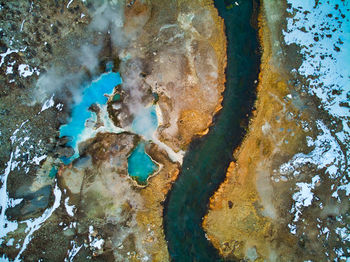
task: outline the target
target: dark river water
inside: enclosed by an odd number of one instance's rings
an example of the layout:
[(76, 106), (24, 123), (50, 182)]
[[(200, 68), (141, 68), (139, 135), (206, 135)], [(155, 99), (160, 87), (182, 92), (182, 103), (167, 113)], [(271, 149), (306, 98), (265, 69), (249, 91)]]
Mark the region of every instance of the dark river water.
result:
[(206, 238), (202, 226), (202, 218), (207, 213), (209, 199), (224, 180), (226, 171), (233, 158), (233, 151), (240, 144), (245, 133), (245, 127), (254, 103), (256, 85), (254, 81), (258, 79), (259, 66), (260, 62), (259, 45), (256, 26), (258, 7), (252, 0), (238, 0), (236, 6), (233, 1), (215, 0), (215, 5), (219, 12), (220, 16), (224, 18), (228, 43), (227, 52), (228, 62), (226, 70), (226, 89), (224, 93), (223, 108), (214, 119), (214, 123), (207, 135), (193, 141), (184, 159), (182, 170), (164, 204), (164, 228), (169, 251), (172, 261), (178, 261), (182, 262), (189, 261), (222, 261), (217, 252)]

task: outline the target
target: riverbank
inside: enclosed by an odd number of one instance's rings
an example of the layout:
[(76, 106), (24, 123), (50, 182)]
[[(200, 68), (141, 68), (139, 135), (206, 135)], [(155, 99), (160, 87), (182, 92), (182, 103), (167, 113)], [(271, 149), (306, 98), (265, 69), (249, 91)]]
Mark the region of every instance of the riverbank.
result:
[[(225, 259), (246, 259), (250, 261), (275, 261), (314, 260), (321, 261), (335, 258), (344, 251), (336, 251), (347, 242), (341, 237), (342, 217), (347, 215), (348, 205), (341, 200), (336, 204), (335, 192), (338, 184), (332, 185), (332, 177), (345, 177), (346, 161), (342, 162), (344, 158), (340, 143), (335, 140), (334, 132), (338, 132), (329, 122), (330, 116), (322, 109), (319, 100), (309, 93), (309, 79), (297, 73), (305, 57), (300, 56), (300, 46), (292, 43), (285, 44), (283, 31), (288, 31), (287, 19), (293, 19), (292, 13), (298, 9), (289, 9), (286, 2), (278, 1), (263, 1), (259, 22), (259, 30), (260, 40), (263, 50), (255, 112), (249, 126), (249, 131), (242, 144), (234, 153), (235, 161), (231, 162), (224, 182), (210, 200), (210, 209), (203, 222), (207, 236)], [(308, 12), (318, 12), (317, 5)], [(336, 216), (339, 223), (330, 220), (332, 216)], [(329, 160), (324, 159), (325, 154), (329, 156)], [(313, 22), (319, 27), (318, 22)], [(338, 166), (332, 166), (334, 162)], [(332, 169), (337, 171), (333, 174)]]
[(225, 23), (225, 31), (227, 39), (227, 52), (226, 87), (221, 111), (216, 116), (214, 122), (206, 135), (193, 141), (190, 146), (189, 150), (185, 156), (181, 172), (168, 195), (165, 203), (164, 220), (164, 225), (170, 256), (173, 261), (221, 261), (217, 252), (207, 239), (202, 227), (202, 219), (207, 211), (207, 204), (210, 197), (224, 179), (226, 169), (232, 159), (232, 152), (240, 143), (244, 135), (245, 125), (242, 119), (246, 119), (251, 111), (255, 96), (255, 82), (257, 78), (259, 65), (257, 31), (253, 28), (256, 18), (257, 5), (254, 5), (252, 1), (240, 1), (238, 7), (231, 9), (227, 9), (224, 1), (215, 1), (215, 6), (218, 10)]

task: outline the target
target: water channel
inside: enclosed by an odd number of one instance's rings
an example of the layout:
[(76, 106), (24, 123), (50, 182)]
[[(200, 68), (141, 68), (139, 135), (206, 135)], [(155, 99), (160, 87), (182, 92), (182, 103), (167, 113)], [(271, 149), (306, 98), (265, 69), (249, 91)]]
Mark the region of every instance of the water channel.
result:
[(224, 93), (223, 108), (215, 118), (208, 134), (192, 142), (188, 151), (184, 158), (182, 170), (164, 204), (164, 228), (169, 251), (172, 261), (217, 261), (221, 260), (216, 250), (206, 238), (202, 225), (202, 219), (207, 212), (209, 199), (224, 180), (226, 171), (233, 158), (233, 151), (240, 144), (245, 133), (245, 124), (249, 118), (255, 98), (256, 81), (258, 77), (260, 60), (257, 24), (258, 5), (256, 1), (241, 0), (232, 5), (233, 1), (215, 0), (215, 5), (219, 12), (220, 16), (224, 18), (228, 44), (227, 48), (226, 89)]

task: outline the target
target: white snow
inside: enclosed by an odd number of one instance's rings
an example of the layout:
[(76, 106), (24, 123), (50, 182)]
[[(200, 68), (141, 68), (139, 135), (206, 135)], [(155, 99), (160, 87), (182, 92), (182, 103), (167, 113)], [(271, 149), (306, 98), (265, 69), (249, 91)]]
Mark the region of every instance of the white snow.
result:
[(91, 246), (97, 249), (101, 249), (103, 247), (104, 241), (103, 239), (95, 239), (90, 243), (90, 247)]
[(21, 24), (20, 31), (21, 33), (23, 31), (23, 27), (26, 20), (24, 19)]
[(10, 260), (4, 253), (1, 257), (0, 255), (0, 261), (3, 262), (10, 262)]
[(69, 216), (73, 217), (74, 215), (75, 210), (75, 206), (73, 205), (69, 205), (69, 198), (68, 196), (65, 200), (65, 207), (67, 212)]
[(24, 200), (23, 198), (17, 199), (10, 198), (9, 197), (8, 202), (9, 207), (14, 207), (19, 204)]
[(25, 142), (26, 142), (31, 138), (27, 136), (26, 137), (25, 136), (21, 142), (20, 141), (20, 146), (23, 146)]
[(76, 228), (77, 223), (75, 222), (71, 222), (70, 224), (65, 226), (63, 229), (63, 231), (64, 231), (71, 228)]
[(105, 241), (102, 239), (98, 237), (94, 237), (93, 234), (95, 233), (94, 230), (93, 226), (91, 224), (89, 227), (89, 236), (88, 236), (90, 244), (90, 247), (92, 247), (96, 249), (100, 249), (102, 248)]
[(60, 103), (56, 105), (56, 107), (58, 111), (62, 111), (63, 107), (63, 104)]
[(343, 242), (348, 241), (350, 241), (350, 229), (349, 231), (346, 227), (338, 228), (340, 227), (336, 228), (336, 230), (335, 230), (337, 234), (338, 234)]
[(315, 187), (316, 183), (320, 181), (320, 178), (317, 174), (316, 176), (312, 178), (312, 182), (310, 183), (306, 183), (302, 182), (296, 183), (296, 185), (299, 189), (299, 191), (295, 193), (294, 193), (292, 197), (295, 202), (292, 208), (291, 213), (295, 212), (295, 216), (293, 222), (297, 222), (298, 221), (302, 211), (303, 207), (306, 207), (311, 205), (314, 196), (313, 195), (312, 191)]
[(53, 107), (55, 103), (54, 100), (54, 94), (53, 94), (50, 99), (46, 100), (43, 105), (41, 111), (40, 110), (39, 114), (49, 108)]
[[(284, 39), (287, 44), (297, 44), (300, 48), (303, 58), (301, 66), (294, 71), (306, 78), (306, 83), (303, 88), (320, 102), (319, 109), (329, 115), (328, 119), (332, 121), (330, 124), (320, 120), (315, 121), (319, 132), (316, 138), (307, 137), (306, 142), (311, 151), (307, 154), (301, 153), (297, 154), (288, 162), (280, 166), (279, 170), (282, 175), (296, 180), (297, 190), (292, 196), (293, 204), (291, 211), (295, 218), (288, 226), (292, 234), (296, 234), (297, 230), (297, 221), (302, 222), (300, 218), (304, 209), (311, 208), (314, 200), (320, 201), (314, 190), (325, 174), (330, 182), (329, 189), (333, 197), (337, 198), (338, 203), (348, 201), (348, 198), (340, 199), (338, 192), (343, 189), (348, 197), (350, 192), (350, 181), (346, 180), (349, 173), (347, 165), (350, 161), (350, 126), (348, 125), (350, 110), (348, 106), (350, 90), (350, 25), (349, 14), (350, 2), (339, 0), (325, 1), (286, 0), (290, 7), (287, 11), (291, 14), (287, 21), (287, 28), (284, 33)], [(322, 171), (321, 175), (314, 176), (311, 182), (304, 177), (302, 166), (310, 165), (316, 169)], [(350, 231), (345, 227), (334, 230), (343, 243), (349, 244), (350, 238)], [(350, 261), (342, 247), (336, 247), (332, 249), (338, 257), (334, 261), (342, 260)], [(320, 219), (318, 226), (319, 232), (327, 238), (334, 233), (332, 228), (323, 227)], [(302, 121), (303, 129), (307, 132), (311, 131), (309, 124)], [(325, 205), (317, 201), (317, 206), (322, 210)], [(326, 256), (330, 254), (325, 251)]]
[(13, 66), (8, 66), (6, 70), (6, 74), (13, 74)]
[(68, 8), (66, 9), (68, 9), (70, 5), (73, 1), (74, 0), (70, 0), (66, 7)]
[(20, 64), (18, 67), (19, 74), (21, 77), (25, 77), (25, 78), (34, 74), (35, 72), (38, 76), (40, 73), (40, 72), (36, 67), (32, 68), (28, 65), (24, 64)]
[(31, 13), (33, 9), (33, 3), (35, 2), (31, 1), (31, 3), (29, 13)]
[(10, 158), (6, 165), (4, 172), (1, 176), (1, 183), (2, 185), (0, 189), (0, 205), (1, 209), (0, 218), (0, 245), (4, 241), (3, 238), (5, 236), (10, 232), (15, 231), (18, 227), (18, 223), (14, 221), (9, 221), (5, 213), (7, 208), (10, 206), (9, 203), (9, 198), (7, 190), (7, 180), (11, 170), (12, 166), (13, 157), (14, 153), (12, 152), (10, 156)]
[(343, 169), (345, 165), (345, 157), (343, 153), (339, 144), (325, 124), (320, 120), (316, 121), (317, 126), (322, 133), (318, 135), (314, 141), (309, 137), (307, 141), (308, 146), (315, 148), (308, 154), (301, 153), (297, 154), (288, 162), (280, 166), (280, 173), (285, 175), (286, 174), (294, 172), (298, 168), (304, 165), (308, 164), (312, 164), (320, 168), (326, 168), (328, 174), (334, 179), (338, 177)]
[[(21, 149), (25, 144), (31, 144), (30, 148), (33, 148), (32, 141), (28, 135), (28, 124), (29, 120), (26, 120), (19, 125), (10, 138), (13, 150), (10, 154), (9, 160), (6, 165), (5, 169), (1, 175), (0, 200), (0, 244), (2, 244), (6, 235), (18, 229), (18, 225), (17, 221), (9, 221), (6, 215), (7, 208), (16, 206), (16, 205), (20, 204), (23, 199), (17, 199), (9, 198), (9, 195), (7, 191), (7, 182), (9, 174), (16, 168), (22, 168), (25, 173), (29, 173), (29, 167), (24, 166), (28, 163), (39, 165), (41, 161), (47, 157), (46, 155), (36, 156), (38, 155), (33, 155), (28, 151)], [(20, 255), (26, 248), (27, 244), (31, 241), (33, 233), (40, 228), (41, 225), (50, 217), (53, 212), (60, 204), (61, 192), (56, 184), (54, 190), (55, 200), (53, 206), (45, 210), (41, 216), (35, 219), (28, 219), (19, 223), (26, 224), (25, 234), (26, 233), (25, 238), (16, 244), (16, 248), (20, 248), (18, 255), (14, 261), (20, 261)], [(25, 156), (29, 160), (26, 162), (22, 161), (22, 156)]]
[(39, 165), (41, 161), (47, 158), (47, 155), (43, 155), (39, 157), (35, 156), (34, 157), (31, 162), (37, 164), (35, 165)]
[(14, 242), (14, 238), (10, 238), (7, 243), (6, 245), (8, 246), (12, 246)]
[(83, 245), (78, 246), (73, 239), (71, 242), (70, 241), (72, 247), (71, 248), (69, 251), (68, 249), (67, 256), (64, 260), (66, 262), (70, 262), (74, 260), (74, 258), (78, 253), (83, 246)]
[(14, 131), (12, 136), (10, 137), (12, 145), (14, 142), (15, 142), (17, 137), (16, 136), (16, 135), (29, 120), (27, 120), (22, 123), (21, 124), (19, 128), (18, 128)]
[(10, 54), (13, 53), (18, 53), (20, 51), (25, 51), (27, 47), (24, 48), (19, 50), (17, 49), (12, 49), (12, 51), (9, 47), (5, 53), (0, 54), (1, 59), (0, 66), (0, 68), (3, 64), (5, 60), (5, 57)]
[[(306, 89), (310, 94), (315, 96), (320, 99), (321, 107), (328, 112), (331, 116), (335, 117), (341, 121), (343, 130), (341, 137), (337, 137), (345, 147), (350, 151), (350, 128), (347, 123), (350, 112), (350, 108), (341, 104), (349, 101), (348, 97), (350, 90), (350, 28), (349, 11), (350, 2), (338, 0), (328, 1), (317, 1), (316, 5), (314, 1), (294, 0), (287, 0), (292, 8), (287, 11), (293, 13), (292, 17), (287, 19), (287, 31), (284, 32), (284, 38), (287, 44), (295, 43), (300, 46), (303, 57), (303, 62), (300, 68), (297, 69), (298, 73), (306, 77), (309, 84)], [(335, 5), (339, 5), (338, 9), (334, 9)], [(303, 32), (300, 28), (304, 28)]]

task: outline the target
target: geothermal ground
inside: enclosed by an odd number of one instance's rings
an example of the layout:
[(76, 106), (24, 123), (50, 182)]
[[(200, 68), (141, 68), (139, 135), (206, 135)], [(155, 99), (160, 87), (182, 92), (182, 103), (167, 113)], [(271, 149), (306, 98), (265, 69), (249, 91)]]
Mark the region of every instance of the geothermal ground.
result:
[(0, 1), (0, 261), (296, 261), (350, 261), (349, 195), (350, 93), (350, 2), (345, 0), (260, 0), (176, 0), (172, 1), (154, 0), (52, 0), (31, 1)]

